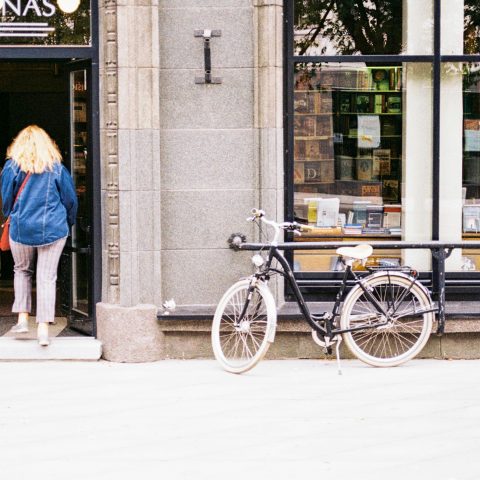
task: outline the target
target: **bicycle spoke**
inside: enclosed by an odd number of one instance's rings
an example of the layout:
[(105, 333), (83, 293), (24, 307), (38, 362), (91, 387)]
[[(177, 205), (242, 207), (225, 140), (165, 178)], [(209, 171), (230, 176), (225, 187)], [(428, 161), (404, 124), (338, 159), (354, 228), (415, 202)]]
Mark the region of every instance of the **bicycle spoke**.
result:
[[(348, 345), (359, 358), (375, 365), (395, 365), (412, 356), (427, 341), (432, 317), (430, 302), (421, 289), (404, 276), (400, 279), (393, 274), (375, 278), (367, 294), (362, 289), (356, 292), (355, 300), (351, 301), (347, 309), (342, 315), (342, 327), (355, 329), (366, 327), (362, 330), (354, 330), (344, 335)], [(372, 296), (386, 315), (371, 302)], [(344, 323), (348, 314), (348, 324)]]

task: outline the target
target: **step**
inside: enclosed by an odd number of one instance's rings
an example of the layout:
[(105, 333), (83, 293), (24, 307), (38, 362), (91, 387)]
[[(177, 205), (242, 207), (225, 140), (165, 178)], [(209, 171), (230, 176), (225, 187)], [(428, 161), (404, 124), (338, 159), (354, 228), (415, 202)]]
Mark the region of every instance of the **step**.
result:
[(92, 337), (55, 337), (50, 339), (50, 345), (45, 347), (40, 346), (36, 339), (19, 339), (8, 337), (0, 337), (0, 361), (11, 360), (70, 360), (95, 361), (100, 359), (102, 352), (102, 346), (100, 341)]

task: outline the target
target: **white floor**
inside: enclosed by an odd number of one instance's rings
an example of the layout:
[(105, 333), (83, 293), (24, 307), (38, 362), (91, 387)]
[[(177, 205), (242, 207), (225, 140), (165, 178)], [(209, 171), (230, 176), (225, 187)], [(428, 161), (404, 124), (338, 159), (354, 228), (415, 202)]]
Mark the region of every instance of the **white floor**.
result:
[(480, 480), (480, 361), (415, 360), (404, 366), (391, 369), (375, 369), (354, 361), (345, 361), (343, 376), (338, 376), (334, 361), (265, 361), (248, 374), (237, 376), (225, 373), (212, 361), (168, 361), (146, 364), (116, 364), (104, 362), (0, 362), (0, 474), (2, 479), (139, 480), (289, 479), (414, 480), (420, 479), (459, 480)]

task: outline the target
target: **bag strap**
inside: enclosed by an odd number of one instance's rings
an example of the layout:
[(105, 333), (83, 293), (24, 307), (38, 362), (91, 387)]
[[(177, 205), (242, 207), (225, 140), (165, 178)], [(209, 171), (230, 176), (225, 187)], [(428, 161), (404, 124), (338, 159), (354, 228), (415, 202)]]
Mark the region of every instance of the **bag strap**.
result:
[[(20, 196), (27, 182), (31, 175), (30, 171), (26, 176), (21, 185), (18, 192), (17, 193), (14, 202), (12, 206), (12, 210), (15, 204)], [(2, 226), (4, 226), (10, 223), (10, 214), (9, 216), (5, 222)]]
[(29, 173), (28, 172), (20, 187), (15, 198), (13, 205), (15, 205), (15, 204), (24, 188), (27, 182), (31, 175), (30, 171)]

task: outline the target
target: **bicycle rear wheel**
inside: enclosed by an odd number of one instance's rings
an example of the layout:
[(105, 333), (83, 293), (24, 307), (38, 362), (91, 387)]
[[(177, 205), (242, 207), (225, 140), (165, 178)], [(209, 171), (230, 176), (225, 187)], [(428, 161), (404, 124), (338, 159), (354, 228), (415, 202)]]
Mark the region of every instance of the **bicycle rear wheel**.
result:
[[(276, 309), (273, 297), (267, 286), (263, 283), (258, 283), (253, 289), (249, 298), (250, 280), (243, 280), (233, 285), (224, 295), (217, 307), (212, 326), (212, 345), (215, 357), (225, 370), (234, 373), (243, 373), (254, 367), (264, 356), (274, 339), (276, 324)], [(247, 300), (249, 305), (245, 308)]]
[(361, 329), (343, 334), (343, 338), (350, 351), (359, 359), (373, 366), (386, 367), (397, 366), (415, 357), (422, 349), (428, 340), (431, 332), (434, 315), (432, 311), (432, 304), (429, 296), (418, 282), (413, 283), (409, 277), (395, 272), (374, 274), (366, 280), (365, 285), (375, 299), (381, 304), (384, 311), (390, 314), (388, 319), (373, 305), (359, 285), (355, 286), (346, 298), (342, 311), (340, 324), (342, 329), (359, 328)]

